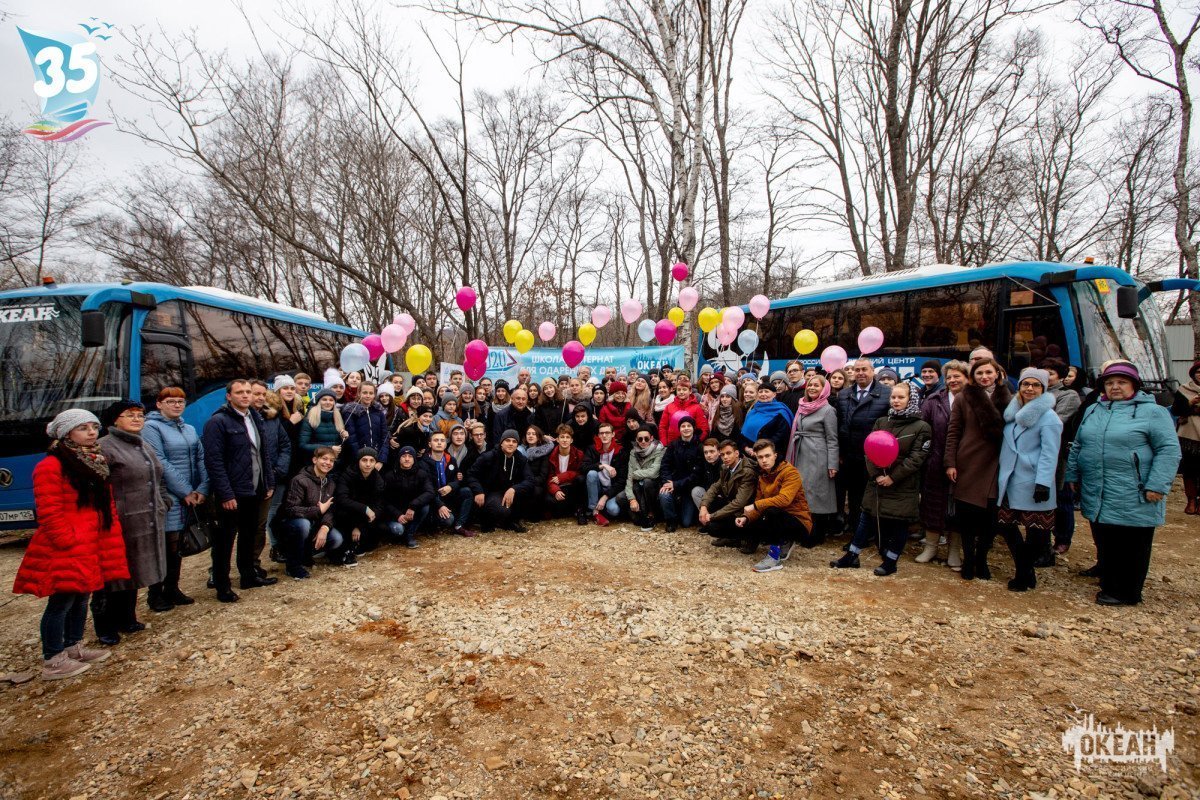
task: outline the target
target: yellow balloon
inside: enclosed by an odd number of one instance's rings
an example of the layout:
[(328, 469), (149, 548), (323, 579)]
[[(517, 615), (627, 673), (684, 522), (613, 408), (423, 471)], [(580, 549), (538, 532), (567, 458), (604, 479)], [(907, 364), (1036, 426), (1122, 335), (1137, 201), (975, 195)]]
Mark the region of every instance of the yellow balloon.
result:
[(818, 344), (818, 338), (814, 331), (807, 329), (802, 329), (794, 336), (794, 346), (798, 353), (802, 355), (806, 355), (814, 351)]
[(534, 335), (532, 331), (523, 329), (516, 333), (515, 338), (514, 345), (518, 352), (523, 354), (529, 351), (534, 346)]
[(705, 333), (711, 332), (720, 323), (720, 313), (715, 309), (711, 307), (706, 307), (698, 313), (697, 322), (701, 330)]
[(667, 318), (678, 327), (683, 325), (685, 318), (685, 313), (683, 309), (677, 306), (670, 309), (667, 314)]
[(597, 336), (597, 329), (592, 323), (585, 323), (578, 328), (578, 341), (585, 346), (590, 346)]
[(510, 344), (515, 343), (517, 335), (523, 328), (522, 324), (515, 320), (510, 320), (506, 321), (502, 329), (505, 340)]
[(432, 354), (429, 348), (425, 345), (417, 344), (408, 348), (405, 355), (405, 362), (409, 372), (415, 375), (419, 373), (424, 373), (432, 362)]

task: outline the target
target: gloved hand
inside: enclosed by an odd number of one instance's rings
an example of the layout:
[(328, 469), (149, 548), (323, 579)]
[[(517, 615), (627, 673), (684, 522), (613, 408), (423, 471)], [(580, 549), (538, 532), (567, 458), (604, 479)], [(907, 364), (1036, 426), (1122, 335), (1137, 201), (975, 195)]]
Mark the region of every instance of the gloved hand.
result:
[(1040, 503), (1049, 500), (1050, 496), (1050, 491), (1049, 487), (1038, 484), (1035, 487), (1033, 494), (1033, 501)]

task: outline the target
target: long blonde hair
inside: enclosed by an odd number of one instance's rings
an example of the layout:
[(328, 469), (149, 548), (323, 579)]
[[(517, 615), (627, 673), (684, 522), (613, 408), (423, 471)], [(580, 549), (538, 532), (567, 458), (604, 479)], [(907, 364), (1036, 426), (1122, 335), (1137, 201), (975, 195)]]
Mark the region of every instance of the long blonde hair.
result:
[[(321, 420), (321, 410), (319, 402), (314, 402), (309, 409), (306, 419), (307, 423), (315, 430), (320, 424)], [(336, 403), (332, 411), (334, 424), (339, 435), (345, 430), (343, 420)]]
[(654, 395), (654, 389), (649, 386), (647, 381), (647, 389), (643, 392), (639, 393), (635, 386), (631, 385), (629, 392), (629, 399), (630, 407), (634, 409), (644, 421), (652, 418)]

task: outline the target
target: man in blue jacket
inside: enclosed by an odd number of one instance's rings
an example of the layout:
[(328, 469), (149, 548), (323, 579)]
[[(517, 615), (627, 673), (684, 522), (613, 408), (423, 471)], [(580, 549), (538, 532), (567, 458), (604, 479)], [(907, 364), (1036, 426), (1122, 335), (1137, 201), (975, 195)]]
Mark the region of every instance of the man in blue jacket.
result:
[(253, 385), (250, 379), (235, 379), (227, 385), (226, 401), (205, 424), (202, 436), (206, 469), (209, 475), (211, 492), (220, 509), (218, 530), (211, 548), (214, 587), (219, 601), (229, 603), (240, 599), (230, 585), (230, 564), (235, 538), (237, 543), (237, 562), (241, 588), (246, 589), (275, 584), (276, 578), (260, 577), (255, 570), (255, 543), (260, 502), (271, 496), (275, 487), (274, 469), (270, 461), (262, 418), (251, 408)]
[(873, 429), (875, 421), (888, 414), (890, 389), (882, 386), (875, 381), (873, 364), (869, 358), (859, 358), (853, 364), (851, 370), (852, 383), (840, 392), (837, 398), (839, 423), (839, 451), (841, 455), (841, 472), (839, 476), (844, 482), (848, 499), (849, 513), (846, 523), (849, 530), (856, 530), (861, 510), (861, 504), (867, 478), (864, 449), (865, 438)]

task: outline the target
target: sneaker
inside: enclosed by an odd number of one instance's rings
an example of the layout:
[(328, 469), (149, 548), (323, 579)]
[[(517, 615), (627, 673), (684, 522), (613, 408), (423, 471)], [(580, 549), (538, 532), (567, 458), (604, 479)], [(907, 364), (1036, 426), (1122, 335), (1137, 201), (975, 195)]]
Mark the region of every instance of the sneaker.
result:
[(286, 558), (279, 552), (277, 548), (271, 547), (269, 554), (269, 559), (275, 563), (286, 564)]
[(839, 569), (848, 568), (860, 568), (859, 556), (856, 553), (848, 552), (838, 559), (830, 562), (830, 567)]
[(796, 545), (794, 542), (791, 542), (780, 545), (780, 561), (787, 561)]
[(773, 558), (769, 554), (760, 561), (754, 565), (753, 570), (757, 573), (763, 573), (782, 569), (782, 559)]
[(302, 580), (310, 577), (310, 573), (303, 567), (296, 567), (294, 570), (289, 568), (284, 571), (294, 580)]
[(586, 526), (589, 522), (587, 513), (581, 510), (576, 514), (577, 526)]
[(675, 533), (678, 529), (677, 524), (673, 523), (666, 523), (666, 533)]
[(110, 650), (87, 648), (78, 643), (75, 644), (65, 650), (68, 657), (73, 660), (84, 664), (102, 662), (108, 659), (111, 654)]
[(341, 562), (341, 566), (346, 567), (357, 567), (358, 563), (357, 556), (352, 552), (347, 552), (344, 556)]
[(602, 513), (597, 510), (593, 515), (595, 522), (598, 526), (604, 527), (609, 525), (610, 523), (609, 519)]
[(643, 532), (649, 532), (653, 530), (654, 526), (652, 521), (646, 521), (641, 524), (639, 529)]
[(408, 549), (417, 549), (419, 545), (416, 540), (415, 536), (407, 536), (404, 540), (404, 546)]
[(56, 680), (74, 677), (90, 669), (91, 665), (87, 663), (82, 663), (71, 658), (65, 650), (51, 658), (44, 660), (42, 674), (43, 680)]

